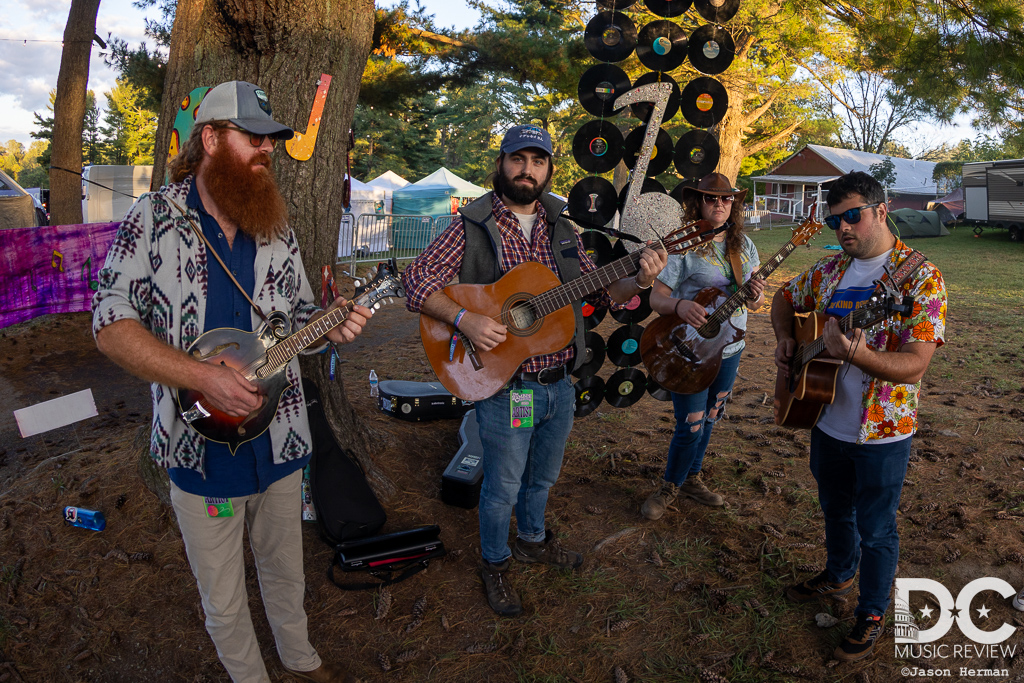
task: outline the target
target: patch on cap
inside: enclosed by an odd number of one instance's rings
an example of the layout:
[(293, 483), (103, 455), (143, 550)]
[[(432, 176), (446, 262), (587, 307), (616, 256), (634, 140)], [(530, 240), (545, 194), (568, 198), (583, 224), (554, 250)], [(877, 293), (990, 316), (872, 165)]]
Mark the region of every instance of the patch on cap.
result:
[(257, 89), (253, 90), (259, 106), (268, 116), (272, 116), (271, 108), (268, 97), (262, 89)]

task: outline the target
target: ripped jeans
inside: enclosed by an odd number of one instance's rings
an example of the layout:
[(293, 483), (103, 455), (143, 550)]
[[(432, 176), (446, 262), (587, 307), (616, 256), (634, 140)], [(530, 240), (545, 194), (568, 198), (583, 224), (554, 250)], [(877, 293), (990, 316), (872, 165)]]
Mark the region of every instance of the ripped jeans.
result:
[(671, 393), (674, 408), (676, 427), (668, 450), (668, 460), (664, 480), (680, 486), (690, 475), (700, 472), (705, 453), (714, 424), (720, 419), (724, 411), (726, 401), (730, 395), (743, 351), (723, 359), (719, 372), (707, 390), (693, 394)]

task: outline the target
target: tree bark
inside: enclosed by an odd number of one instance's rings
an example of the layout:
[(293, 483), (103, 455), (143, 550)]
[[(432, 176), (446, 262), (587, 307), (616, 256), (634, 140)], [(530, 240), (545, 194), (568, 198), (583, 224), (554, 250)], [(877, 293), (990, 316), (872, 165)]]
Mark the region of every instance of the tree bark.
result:
[(82, 143), (91, 47), (100, 0), (72, 0), (70, 11), (63, 38), (63, 48), (54, 104), (54, 122), (52, 143), (51, 166), (67, 170), (50, 169), (51, 225), (77, 224), (82, 222), (81, 183), (80, 173), (82, 168)]
[[(239, 79), (257, 84), (268, 94), (275, 120), (305, 132), (321, 73), (332, 76), (313, 155), (308, 161), (295, 161), (280, 144), (273, 155), (276, 175), (301, 247), (303, 261), (315, 294), (320, 294), (319, 267), (336, 262), (338, 232), (343, 212), (342, 191), (351, 126), (363, 71), (371, 48), (374, 23), (374, 0), (182, 0), (178, 3), (171, 39), (157, 139), (154, 179), (163, 179), (175, 114), (183, 98), (193, 89)], [(379, 496), (387, 498), (395, 487), (371, 459), (369, 439), (346, 397), (343, 381), (328, 381), (328, 354), (303, 358), (302, 371), (320, 386), (326, 414), (340, 444), (352, 450), (363, 465)]]

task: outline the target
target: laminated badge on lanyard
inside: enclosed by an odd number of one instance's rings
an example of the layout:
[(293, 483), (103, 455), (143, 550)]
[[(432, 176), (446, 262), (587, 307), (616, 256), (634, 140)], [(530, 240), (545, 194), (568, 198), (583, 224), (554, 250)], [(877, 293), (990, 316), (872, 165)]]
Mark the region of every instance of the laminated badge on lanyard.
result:
[[(325, 309), (339, 296), (336, 284), (331, 267), (326, 265), (322, 267), (322, 286), (321, 307)], [(330, 365), (329, 380), (334, 381), (336, 377), (336, 368), (339, 359), (335, 344), (330, 344)]]

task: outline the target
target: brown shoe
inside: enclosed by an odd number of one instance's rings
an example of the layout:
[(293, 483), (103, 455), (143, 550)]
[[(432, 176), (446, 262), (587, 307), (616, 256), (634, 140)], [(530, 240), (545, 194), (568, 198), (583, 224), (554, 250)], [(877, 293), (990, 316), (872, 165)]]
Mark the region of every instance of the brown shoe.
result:
[(550, 529), (545, 530), (545, 540), (541, 542), (527, 542), (518, 538), (512, 548), (512, 555), (516, 560), (526, 563), (540, 563), (549, 564), (561, 568), (574, 569), (579, 567), (582, 563), (583, 559), (580, 553), (563, 548)]
[(826, 570), (817, 575), (798, 584), (788, 587), (785, 591), (786, 597), (794, 602), (803, 603), (815, 601), (821, 598), (832, 596), (840, 596), (850, 592), (854, 581), (853, 577), (843, 582), (833, 582), (829, 578)]
[(510, 563), (507, 559), (498, 565), (483, 561), (480, 568), (480, 575), (483, 581), (489, 606), (498, 614), (502, 616), (517, 616), (523, 612), (520, 598), (515, 590), (507, 580), (505, 573), (509, 567)]
[(704, 484), (702, 480), (702, 476), (699, 471), (698, 473), (690, 475), (684, 483), (678, 487), (678, 491), (679, 495), (686, 496), (704, 505), (718, 507), (724, 505), (724, 500), (722, 496), (709, 490)]
[(875, 615), (859, 615), (854, 627), (835, 650), (833, 655), (835, 659), (848, 662), (855, 661), (868, 657), (872, 653), (876, 643), (882, 632), (882, 617)]
[(650, 520), (657, 520), (661, 518), (667, 509), (676, 499), (679, 493), (678, 488), (673, 482), (663, 481), (658, 489), (648, 497), (641, 508), (641, 512), (644, 517)]
[(326, 662), (322, 662), (319, 668), (309, 671), (299, 671), (293, 670), (283, 667), (286, 672), (302, 680), (314, 681), (316, 683), (361, 683), (360, 679), (349, 673), (343, 668), (336, 664)]

